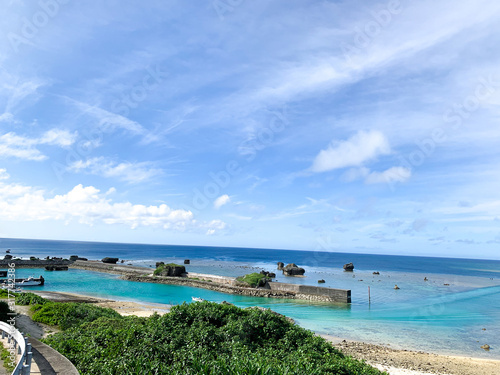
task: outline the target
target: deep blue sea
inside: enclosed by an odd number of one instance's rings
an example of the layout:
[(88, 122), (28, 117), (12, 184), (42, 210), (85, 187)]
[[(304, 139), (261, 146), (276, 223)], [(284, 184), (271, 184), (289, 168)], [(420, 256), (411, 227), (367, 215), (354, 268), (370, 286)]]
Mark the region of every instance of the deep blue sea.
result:
[[(36, 289), (71, 292), (113, 299), (171, 304), (190, 302), (193, 296), (217, 302), (228, 301), (242, 307), (260, 305), (291, 317), (303, 327), (334, 336), (374, 343), (389, 344), (395, 348), (422, 350), (437, 353), (500, 359), (500, 261), (379, 255), (264, 249), (106, 243), (9, 239), (0, 239), (0, 255), (10, 248), (12, 256), (22, 258), (51, 256), (66, 257), (77, 255), (91, 259), (100, 259), (106, 256), (122, 258), (125, 263), (150, 267), (158, 260), (178, 263), (190, 258), (191, 264), (186, 266), (187, 271), (232, 276), (237, 276), (264, 269), (275, 272), (279, 281), (316, 285), (319, 279), (326, 280), (324, 286), (352, 290), (352, 303), (348, 305), (305, 302), (290, 300), (258, 298), (230, 295), (196, 288), (124, 281), (114, 275), (78, 270), (63, 272), (49, 272), (44, 270), (18, 269), (15, 274), (19, 277), (43, 274), (47, 284)], [(275, 269), (278, 261), (296, 264), (306, 269), (305, 278), (284, 277)], [(356, 267), (353, 273), (343, 272), (342, 265), (352, 261)], [(492, 347), (488, 353), (479, 347), (487, 343)], [(370, 287), (371, 300), (367, 299)], [(372, 275), (377, 270), (381, 275)], [(396, 283), (400, 290), (393, 289)]]

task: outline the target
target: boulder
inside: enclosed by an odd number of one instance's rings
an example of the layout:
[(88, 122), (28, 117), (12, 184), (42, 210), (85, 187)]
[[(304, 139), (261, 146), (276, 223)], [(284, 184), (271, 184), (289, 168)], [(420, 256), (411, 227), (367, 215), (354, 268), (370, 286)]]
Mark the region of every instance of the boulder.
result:
[(164, 265), (166, 263), (162, 262), (156, 262), (156, 267), (157, 269), (160, 265)]
[(261, 273), (260, 274), (264, 275), (270, 278), (275, 278), (276, 276), (276, 274), (274, 273), (263, 270), (259, 272)]
[(282, 262), (278, 262), (277, 264), (277, 268), (278, 270), (282, 270), (284, 267), (284, 263)]
[(376, 271), (372, 273), (374, 274), (372, 275), (380, 275), (380, 272)]
[(291, 263), (284, 267), (282, 271), (285, 276), (299, 276), (304, 275), (305, 271), (306, 270), (302, 268), (293, 263)]
[(487, 351), (491, 350), (490, 349), (490, 346), (487, 344), (483, 345), (482, 344), (481, 348)]
[(394, 288), (396, 290), (400, 289), (400, 287), (398, 287), (397, 283)]
[(165, 265), (163, 269), (158, 275), (161, 276), (174, 276), (179, 277), (177, 276), (182, 276), (182, 274), (186, 272), (185, 268), (184, 266), (176, 265), (175, 266), (169, 265)]
[(116, 264), (118, 262), (119, 258), (107, 257), (103, 258), (102, 261), (103, 263)]
[(45, 266), (45, 269), (48, 271), (66, 271), (68, 270), (68, 266), (59, 266), (52, 265), (48, 266)]
[(184, 264), (190, 264), (190, 260), (189, 259), (185, 259), (184, 262)]
[(78, 260), (83, 261), (88, 261), (88, 259), (83, 257), (78, 257), (77, 261)]
[(344, 264), (343, 269), (346, 271), (351, 271), (351, 273), (354, 269), (354, 266), (352, 262), (350, 263)]
[(75, 261), (78, 260), (78, 256), (77, 255), (73, 255), (69, 257), (70, 262), (71, 261)]
[(8, 254), (4, 256), (4, 260), (10, 260), (14, 257), (12, 255)]
[(319, 280), (318, 279), (318, 283), (325, 283), (325, 280), (323, 279)]

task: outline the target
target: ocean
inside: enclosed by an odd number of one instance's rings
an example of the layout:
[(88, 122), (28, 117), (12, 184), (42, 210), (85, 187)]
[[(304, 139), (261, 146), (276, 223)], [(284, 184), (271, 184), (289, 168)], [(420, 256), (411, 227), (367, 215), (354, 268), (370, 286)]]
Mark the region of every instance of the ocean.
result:
[[(500, 359), (500, 261), (486, 260), (400, 256), (264, 249), (84, 242), (11, 239), (0, 239), (0, 255), (9, 248), (14, 257), (24, 258), (54, 256), (68, 258), (71, 254), (98, 260), (106, 256), (122, 258), (126, 264), (140, 265), (149, 268), (157, 261), (182, 263), (184, 259), (190, 259), (192, 264), (186, 265), (187, 271), (228, 276), (238, 276), (264, 269), (276, 273), (278, 281), (315, 285), (320, 278), (325, 280), (323, 286), (352, 290), (352, 303), (348, 305), (239, 296), (190, 287), (142, 283), (121, 280), (115, 275), (79, 270), (70, 270), (66, 272), (50, 272), (39, 269), (16, 269), (16, 277), (44, 275), (46, 285), (32, 289), (79, 293), (98, 297), (149, 303), (178, 304), (191, 301), (193, 296), (216, 302), (228, 301), (242, 307), (259, 305), (289, 316), (302, 326), (319, 333), (372, 343), (387, 344), (394, 348), (417, 350), (445, 354)], [(305, 278), (286, 277), (276, 270), (276, 262), (294, 263), (306, 269)], [(355, 272), (344, 272), (342, 265), (350, 262), (354, 262)], [(479, 347), (488, 343), (491, 348), (488, 353)], [(396, 283), (400, 289), (394, 290)]]

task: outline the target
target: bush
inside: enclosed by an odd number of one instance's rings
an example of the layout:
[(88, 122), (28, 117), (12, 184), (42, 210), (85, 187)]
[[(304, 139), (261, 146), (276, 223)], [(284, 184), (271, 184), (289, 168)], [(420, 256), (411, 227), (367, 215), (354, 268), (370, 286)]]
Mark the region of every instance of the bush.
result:
[(0, 321), (7, 322), (8, 319), (10, 319), (9, 313), (13, 313), (12, 312), (9, 307), (8, 303), (4, 301), (0, 301)]
[(114, 318), (118, 318), (122, 316), (115, 311), (108, 308), (103, 308), (86, 303), (77, 303), (71, 302), (65, 303), (51, 302), (47, 302), (41, 306), (40, 304), (32, 306), (32, 311), (36, 312), (31, 316), (34, 321), (50, 325), (57, 326), (64, 330), (73, 327), (79, 327), (82, 323), (91, 322), (101, 317)]
[(33, 293), (25, 292), (17, 295), (15, 301), (16, 305), (35, 305), (37, 304), (42, 305), (50, 301)]
[(74, 363), (82, 375), (99, 374), (221, 374), (264, 374), (268, 375), (291, 374), (304, 374), (377, 375), (382, 373), (366, 364), (345, 356), (322, 338), (307, 330), (293, 324), (284, 317), (270, 311), (253, 308), (242, 309), (232, 305), (222, 305), (210, 302), (174, 306), (165, 316), (154, 315), (149, 318), (127, 317), (101, 317), (90, 322), (72, 326), (43, 340), (64, 355)]
[(270, 278), (265, 275), (258, 273), (253, 273), (240, 277), (239, 276), (236, 280), (247, 285), (251, 287), (255, 287), (260, 285), (264, 280), (271, 280), (271, 278)]

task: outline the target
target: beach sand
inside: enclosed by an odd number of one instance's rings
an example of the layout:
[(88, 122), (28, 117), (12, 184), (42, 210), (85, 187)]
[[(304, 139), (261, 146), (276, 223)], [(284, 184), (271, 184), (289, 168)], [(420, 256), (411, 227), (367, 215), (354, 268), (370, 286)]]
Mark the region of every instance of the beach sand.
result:
[[(346, 340), (341, 338), (328, 335), (320, 335), (344, 353), (358, 359), (362, 359), (373, 366), (387, 372), (392, 375), (500, 375), (500, 361), (483, 359), (448, 356), (419, 352), (393, 349), (386, 346)], [(169, 305), (151, 303), (147, 304), (129, 301), (120, 301), (98, 298), (72, 293), (48, 292), (34, 292), (45, 298), (63, 303), (64, 301), (94, 303), (99, 306), (111, 308), (124, 316), (133, 315), (144, 317), (151, 316), (156, 312), (161, 315), (169, 311), (171, 306)], [(37, 337), (44, 337), (49, 333), (54, 332), (54, 328), (33, 322), (27, 315), (28, 306), (16, 306), (16, 310), (25, 316), (17, 319), (25, 332)]]
[(474, 358), (440, 355), (422, 352), (392, 349), (386, 346), (346, 340), (340, 338), (327, 335), (319, 335), (328, 340), (344, 353), (358, 359), (363, 359), (368, 363), (382, 370), (386, 371), (391, 375), (418, 375), (429, 374), (452, 375), (500, 375), (500, 361)]

